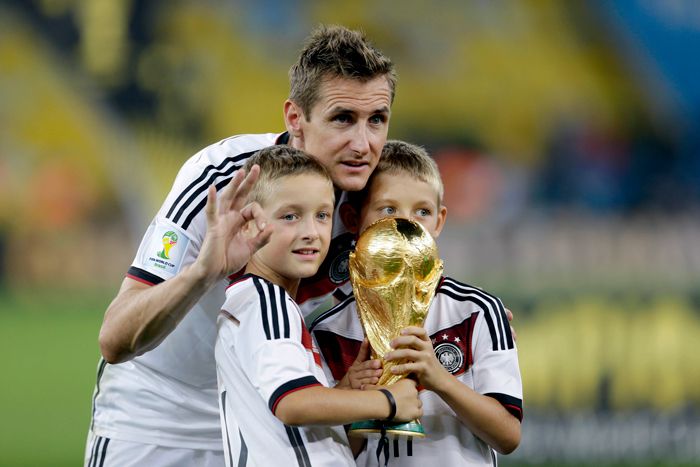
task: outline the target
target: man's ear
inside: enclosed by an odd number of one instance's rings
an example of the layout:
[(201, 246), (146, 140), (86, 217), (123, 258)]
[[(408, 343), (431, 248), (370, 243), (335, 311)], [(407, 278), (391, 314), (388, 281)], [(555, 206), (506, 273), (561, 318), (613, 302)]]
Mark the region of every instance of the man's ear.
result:
[(349, 232), (356, 234), (358, 234), (359, 228), (359, 214), (355, 208), (348, 202), (342, 203), (339, 208), (339, 212), (340, 218), (343, 223)]
[(293, 138), (303, 138), (302, 120), (304, 117), (302, 110), (295, 103), (288, 99), (284, 102), (284, 115), (285, 125), (288, 132)]

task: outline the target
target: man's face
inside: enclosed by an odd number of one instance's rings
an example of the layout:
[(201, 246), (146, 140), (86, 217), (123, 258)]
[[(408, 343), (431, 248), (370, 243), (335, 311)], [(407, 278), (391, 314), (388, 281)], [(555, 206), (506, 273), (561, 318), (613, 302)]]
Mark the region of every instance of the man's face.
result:
[[(307, 152), (312, 155), (328, 169), (336, 187), (348, 191), (356, 191), (362, 189), (376, 166), (387, 138), (391, 100), (391, 89), (385, 77), (379, 77), (366, 82), (341, 78), (326, 80), (321, 86), (319, 99), (312, 108), (309, 115), (303, 115), (301, 110), (297, 109), (299, 115), (292, 133), (292, 145)], [(288, 127), (290, 129), (289, 106), (294, 104), (288, 103), (285, 108)]]

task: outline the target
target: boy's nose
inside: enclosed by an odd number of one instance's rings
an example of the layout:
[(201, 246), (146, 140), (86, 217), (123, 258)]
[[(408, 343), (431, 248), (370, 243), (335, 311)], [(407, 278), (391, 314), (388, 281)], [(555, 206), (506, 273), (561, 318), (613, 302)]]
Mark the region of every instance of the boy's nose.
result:
[(317, 227), (313, 219), (309, 219), (303, 223), (303, 231), (302, 235), (304, 239), (314, 240), (319, 238), (319, 232)]

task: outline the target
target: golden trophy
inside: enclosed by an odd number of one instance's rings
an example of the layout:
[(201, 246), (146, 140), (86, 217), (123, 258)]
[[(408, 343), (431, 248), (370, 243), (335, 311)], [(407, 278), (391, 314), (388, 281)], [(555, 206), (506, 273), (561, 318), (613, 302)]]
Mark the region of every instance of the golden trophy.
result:
[[(349, 255), (350, 278), (357, 306), (359, 318), (372, 349), (372, 358), (380, 358), (392, 349), (389, 343), (399, 335), (400, 330), (408, 326), (423, 326), (432, 299), (443, 270), (443, 264), (439, 257), (437, 246), (432, 236), (421, 224), (402, 218), (385, 218), (371, 224), (359, 237), (354, 252)], [(366, 436), (371, 433), (376, 433), (420, 437), (425, 436), (423, 428), (418, 420), (406, 423), (397, 423), (375, 420), (352, 423), (349, 434), (355, 436)], [(406, 376), (392, 374), (390, 368), (405, 361), (383, 362), (383, 372), (378, 385), (389, 385)]]

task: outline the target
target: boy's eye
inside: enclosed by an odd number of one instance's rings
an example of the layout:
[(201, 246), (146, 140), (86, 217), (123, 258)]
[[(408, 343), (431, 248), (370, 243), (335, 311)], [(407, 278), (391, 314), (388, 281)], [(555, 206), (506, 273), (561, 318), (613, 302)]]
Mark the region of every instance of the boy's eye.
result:
[(289, 214), (284, 214), (281, 218), (286, 221), (292, 221), (297, 219), (299, 217), (295, 214), (291, 214), (291, 213)]
[(393, 215), (396, 213), (396, 209), (390, 206), (387, 206), (380, 209), (381, 213), (387, 215)]
[(421, 217), (426, 217), (431, 215), (431, 211), (429, 209), (423, 208), (421, 208), (416, 211), (416, 214)]

